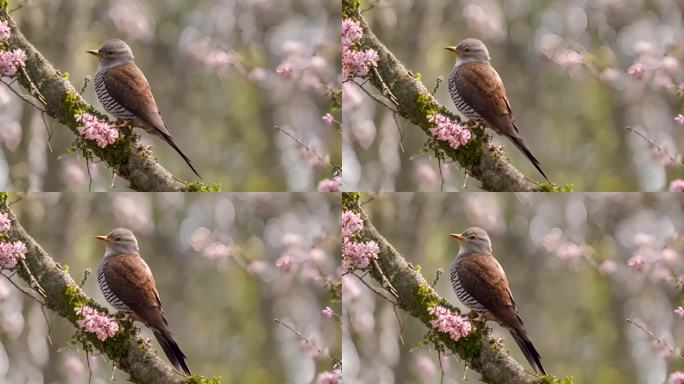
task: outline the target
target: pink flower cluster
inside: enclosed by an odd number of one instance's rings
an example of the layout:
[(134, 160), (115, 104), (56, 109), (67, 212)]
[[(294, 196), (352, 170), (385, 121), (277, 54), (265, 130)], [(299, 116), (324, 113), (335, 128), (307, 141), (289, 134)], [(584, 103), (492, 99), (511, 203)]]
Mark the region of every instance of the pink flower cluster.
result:
[(684, 192), (684, 180), (682, 179), (675, 179), (670, 183), (669, 190), (671, 192)]
[(348, 210), (343, 212), (342, 217), (342, 233), (343, 237), (342, 264), (343, 270), (358, 269), (364, 269), (368, 267), (371, 260), (377, 258), (380, 250), (378, 245), (375, 241), (357, 242), (352, 240), (352, 236), (363, 229), (364, 225), (360, 215), (352, 211)]
[(118, 138), (118, 130), (110, 124), (102, 121), (95, 116), (89, 113), (85, 113), (75, 116), (76, 121), (83, 124), (77, 129), (79, 134), (90, 140), (94, 140), (99, 147), (104, 148), (110, 144), (114, 143)]
[(10, 229), (11, 225), (11, 221), (6, 213), (2, 212), (1, 214), (0, 212), (0, 233), (2, 233), (6, 232)]
[(678, 306), (673, 312), (678, 316), (681, 318), (684, 318), (684, 307), (680, 306)]
[(561, 260), (571, 262), (577, 260), (586, 255), (585, 247), (577, 244), (565, 238), (563, 232), (558, 228), (553, 228), (550, 232), (543, 237), (541, 242), (543, 247), (548, 251), (556, 254)]
[(0, 21), (0, 41), (4, 41), (6, 40), (10, 37), (11, 33), (11, 29), (8, 24), (8, 23), (4, 21)]
[(684, 372), (678, 371), (676, 371), (671, 374), (668, 379), (668, 384), (684, 384)]
[(291, 64), (287, 62), (283, 62), (277, 66), (276, 70), (275, 70), (278, 75), (285, 80), (289, 80), (292, 76), (293, 68), (292, 64)]
[(373, 49), (359, 50), (351, 47), (363, 37), (363, 30), (358, 21), (347, 18), (343, 20), (342, 25), (342, 75), (345, 80), (354, 77), (366, 77), (371, 67), (376, 66), (379, 58), (377, 52)]
[(472, 329), (471, 324), (467, 317), (465, 317), (453, 312), (447, 308), (442, 306), (437, 306), (428, 309), (428, 312), (436, 318), (430, 321), (431, 326), (440, 332), (448, 334), (452, 340), (457, 341), (468, 334)]
[(26, 55), (22, 49), (18, 48), (11, 51), (0, 51), (0, 76), (4, 76), (11, 77), (15, 75), (17, 71), (18, 67), (25, 65)]
[(434, 136), (441, 140), (449, 143), (450, 147), (456, 149), (468, 142), (471, 138), (470, 131), (462, 125), (453, 121), (447, 116), (443, 114), (436, 114), (427, 116), (427, 120), (435, 126), (430, 129), (430, 133)]
[(20, 241), (13, 242), (6, 242), (0, 243), (0, 268), (11, 269), (15, 267), (18, 259), (23, 259), (27, 251), (27, 249), (24, 243)]
[(318, 375), (316, 380), (317, 384), (337, 384), (341, 382), (342, 375), (340, 369), (334, 369), (336, 370), (322, 372)]
[(118, 323), (111, 317), (103, 314), (91, 307), (85, 306), (75, 308), (75, 313), (83, 318), (78, 320), (77, 321), (77, 325), (82, 329), (90, 333), (94, 333), (99, 340), (103, 341), (117, 333), (119, 329)]
[(276, 267), (284, 271), (284, 272), (288, 272), (291, 270), (293, 259), (290, 255), (284, 255), (277, 259), (275, 263)]
[(676, 115), (673, 120), (678, 124), (684, 126), (684, 115), (680, 114)]
[(320, 181), (317, 188), (319, 192), (339, 192), (341, 187), (341, 176), (337, 175), (330, 179), (324, 179)]

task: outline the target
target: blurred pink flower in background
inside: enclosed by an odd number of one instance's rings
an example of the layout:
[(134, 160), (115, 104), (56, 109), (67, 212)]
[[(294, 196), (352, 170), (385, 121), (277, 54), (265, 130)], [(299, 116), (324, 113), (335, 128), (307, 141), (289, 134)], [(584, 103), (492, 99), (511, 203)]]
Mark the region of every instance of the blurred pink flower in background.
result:
[(678, 114), (678, 115), (674, 117), (674, 121), (678, 124), (684, 126), (684, 115), (680, 114)]
[(358, 281), (353, 277), (349, 275), (344, 275), (342, 278), (342, 290), (344, 299), (353, 299), (359, 297), (363, 293), (363, 289)]
[(326, 306), (322, 311), (323, 314), (327, 317), (332, 317), (333, 313), (334, 314), (333, 310), (329, 307)]
[(620, 75), (620, 71), (614, 68), (607, 68), (603, 70), (599, 76), (600, 80), (606, 83), (612, 83), (618, 80)]
[(422, 162), (417, 165), (416, 171), (418, 178), (421, 184), (431, 184), (437, 181), (439, 177), (436, 170), (431, 166), (426, 163)]
[(254, 260), (249, 263), (247, 267), (247, 272), (254, 276), (258, 276), (264, 272), (268, 269), (268, 263), (262, 260)]
[(684, 372), (676, 371), (671, 374), (668, 379), (668, 384), (684, 384)]
[(313, 56), (309, 59), (308, 68), (316, 73), (320, 73), (327, 69), (328, 65), (326, 59), (321, 56), (317, 55)]
[(202, 254), (208, 259), (212, 261), (219, 261), (231, 256), (233, 251), (231, 247), (221, 242), (215, 241), (207, 246), (202, 250)]
[(64, 366), (66, 370), (70, 376), (76, 376), (84, 372), (85, 365), (82, 361), (82, 358), (74, 355), (70, 355), (65, 358), (64, 362)]
[(302, 239), (300, 235), (293, 233), (284, 233), (281, 238), (281, 243), (283, 247), (290, 248), (294, 247), (299, 246), (302, 241)]
[(330, 125), (334, 122), (334, 118), (330, 113), (326, 113), (322, 118), (322, 119), (326, 124)]
[(218, 70), (226, 66), (235, 64), (236, 60), (234, 56), (222, 50), (217, 49), (208, 53), (204, 60), (204, 62), (210, 69), (214, 70)]
[(0, 106), (6, 105), (7, 104), (11, 101), (11, 97), (8, 90), (4, 87), (0, 87)]
[(628, 260), (627, 265), (637, 271), (642, 271), (645, 263), (645, 258), (641, 255), (636, 255), (634, 256)]
[(567, 50), (562, 50), (556, 53), (554, 57), (554, 61), (562, 68), (568, 70), (576, 66), (580, 65), (584, 63), (584, 59), (583, 55), (576, 51), (571, 49), (565, 49)]
[(337, 384), (341, 382), (342, 376), (340, 369), (334, 369), (336, 370), (322, 372), (318, 375), (316, 380), (317, 384)]
[(634, 64), (629, 67), (627, 73), (633, 78), (637, 80), (641, 80), (643, 77), (645, 73), (646, 68), (645, 68), (644, 64), (638, 62)]
[(645, 41), (636, 41), (633, 47), (635, 53), (640, 56), (645, 56), (650, 55), (654, 52), (654, 47), (652, 43)]
[(348, 110), (353, 107), (360, 105), (363, 99), (362, 91), (358, 89), (355, 85), (348, 82), (342, 83), (342, 98), (343, 110)]
[(682, 306), (678, 306), (674, 311), (675, 314), (681, 318), (684, 318), (684, 308)]
[(257, 83), (262, 81), (266, 79), (267, 75), (267, 71), (265, 69), (257, 67), (250, 71), (248, 75), (248, 80), (252, 82)]
[(684, 180), (680, 179), (675, 179), (670, 183), (669, 190), (671, 192), (684, 192)]
[(23, 131), (21, 126), (18, 121), (11, 121), (0, 125), (0, 141), (6, 146), (8, 150), (15, 152), (21, 142)]
[(147, 8), (144, 4), (136, 0), (117, 0), (114, 4), (108, 11), (108, 15), (117, 29), (122, 33), (133, 39), (147, 41), (151, 40), (154, 34), (154, 21)]
[(655, 239), (654, 239), (652, 235), (646, 233), (640, 232), (639, 232), (634, 235), (632, 240), (635, 247), (643, 248), (644, 247), (648, 247), (652, 245)]
[(0, 41), (2, 41), (6, 40), (10, 37), (11, 33), (11, 29), (6, 21), (4, 21), (0, 20)]
[(292, 266), (293, 260), (292, 256), (286, 254), (277, 259), (275, 263), (275, 266), (285, 272), (290, 272)]
[(610, 259), (603, 261), (598, 268), (598, 271), (603, 275), (609, 275), (614, 273), (617, 269), (617, 263), (614, 261)]
[(285, 80), (289, 80), (292, 76), (293, 69), (292, 64), (291, 64), (287, 62), (283, 62), (276, 67), (276, 72), (281, 78)]
[(428, 379), (435, 374), (436, 370), (436, 366), (434, 362), (433, 362), (431, 358), (425, 355), (420, 355), (416, 360), (415, 364), (420, 377)]
[(319, 182), (317, 189), (320, 192), (339, 192), (342, 184), (341, 176), (337, 175), (330, 179), (324, 179)]
[(672, 75), (677, 74), (677, 73), (679, 69), (679, 63), (677, 59), (671, 56), (666, 56), (664, 57), (663, 57), (660, 63), (660, 69), (661, 69), (666, 73)]
[(281, 45), (281, 49), (284, 54), (288, 56), (296, 56), (302, 53), (304, 48), (302, 42), (295, 40), (285, 40)]

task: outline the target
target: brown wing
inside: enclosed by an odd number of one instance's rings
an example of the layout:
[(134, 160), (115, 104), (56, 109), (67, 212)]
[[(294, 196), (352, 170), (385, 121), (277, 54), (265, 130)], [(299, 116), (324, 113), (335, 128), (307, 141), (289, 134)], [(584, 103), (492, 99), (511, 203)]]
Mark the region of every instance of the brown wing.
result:
[(456, 74), (456, 84), (459, 94), (470, 107), (476, 112), (496, 131), (511, 136), (516, 136), (517, 130), (512, 118), (512, 114), (503, 83), (500, 77), (494, 68), (489, 63), (467, 63), (458, 67)]
[(104, 276), (112, 292), (125, 304), (129, 307), (142, 322), (151, 327), (163, 330), (168, 330), (168, 323), (164, 316), (161, 303), (153, 276), (145, 261), (137, 254), (113, 256), (105, 265)]
[(153, 95), (150, 87), (142, 71), (133, 63), (122, 64), (106, 71), (104, 77), (104, 84), (110, 96), (117, 102), (135, 115), (143, 122), (154, 128), (159, 130), (168, 135), (169, 133), (166, 128)]
[(522, 319), (518, 316), (514, 299), (513, 299), (505, 273), (502, 267), (494, 257), (488, 254), (482, 253), (474, 253), (463, 260), (460, 264), (457, 272), (461, 283), (463, 287), (476, 301), (482, 305), (495, 317), (498, 322), (507, 327), (516, 329), (522, 326)]

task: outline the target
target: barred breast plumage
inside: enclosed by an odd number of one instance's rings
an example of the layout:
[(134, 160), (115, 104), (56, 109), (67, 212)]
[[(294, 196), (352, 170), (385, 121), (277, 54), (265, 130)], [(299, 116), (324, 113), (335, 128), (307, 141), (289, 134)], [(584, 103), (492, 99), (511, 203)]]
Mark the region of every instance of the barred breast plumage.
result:
[(458, 67), (455, 67), (449, 75), (448, 78), (448, 87), (449, 93), (454, 104), (460, 113), (469, 119), (474, 120), (479, 122), (483, 121), (482, 117), (469, 105), (461, 95), (458, 90), (457, 83), (457, 75)]
[(104, 77), (108, 69), (104, 69), (96, 72), (94, 80), (96, 95), (106, 111), (121, 120), (130, 121), (135, 119), (136, 117), (133, 113), (128, 110), (119, 103), (111, 96), (106, 87)]
[(450, 268), (450, 278), (453, 288), (456, 293), (459, 300), (470, 309), (475, 311), (481, 314), (485, 314), (488, 310), (469, 294), (464, 288), (461, 283), (458, 273), (458, 269), (460, 264), (464, 259), (460, 256), (455, 259)]
[(130, 308), (117, 296), (113, 293), (108, 284), (105, 277), (105, 268), (106, 264), (109, 260), (109, 256), (106, 256), (99, 265), (97, 269), (97, 278), (99, 286), (106, 300), (110, 305), (118, 310), (128, 314), (132, 312)]

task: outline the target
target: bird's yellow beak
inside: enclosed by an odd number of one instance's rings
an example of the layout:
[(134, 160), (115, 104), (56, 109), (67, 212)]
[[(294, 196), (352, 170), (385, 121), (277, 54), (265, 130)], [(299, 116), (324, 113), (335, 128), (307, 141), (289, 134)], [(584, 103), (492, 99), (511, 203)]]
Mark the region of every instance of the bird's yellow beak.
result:
[(448, 46), (443, 48), (445, 49), (452, 52), (457, 53), (458, 53), (457, 47), (453, 46)]
[(108, 240), (107, 236), (96, 236), (95, 238), (104, 242), (109, 243), (109, 238)]
[(464, 241), (464, 239), (462, 235), (458, 233), (453, 233), (448, 235), (456, 239), (460, 242)]
[(100, 54), (98, 50), (87, 50), (86, 52), (96, 56), (99, 57), (100, 57)]

